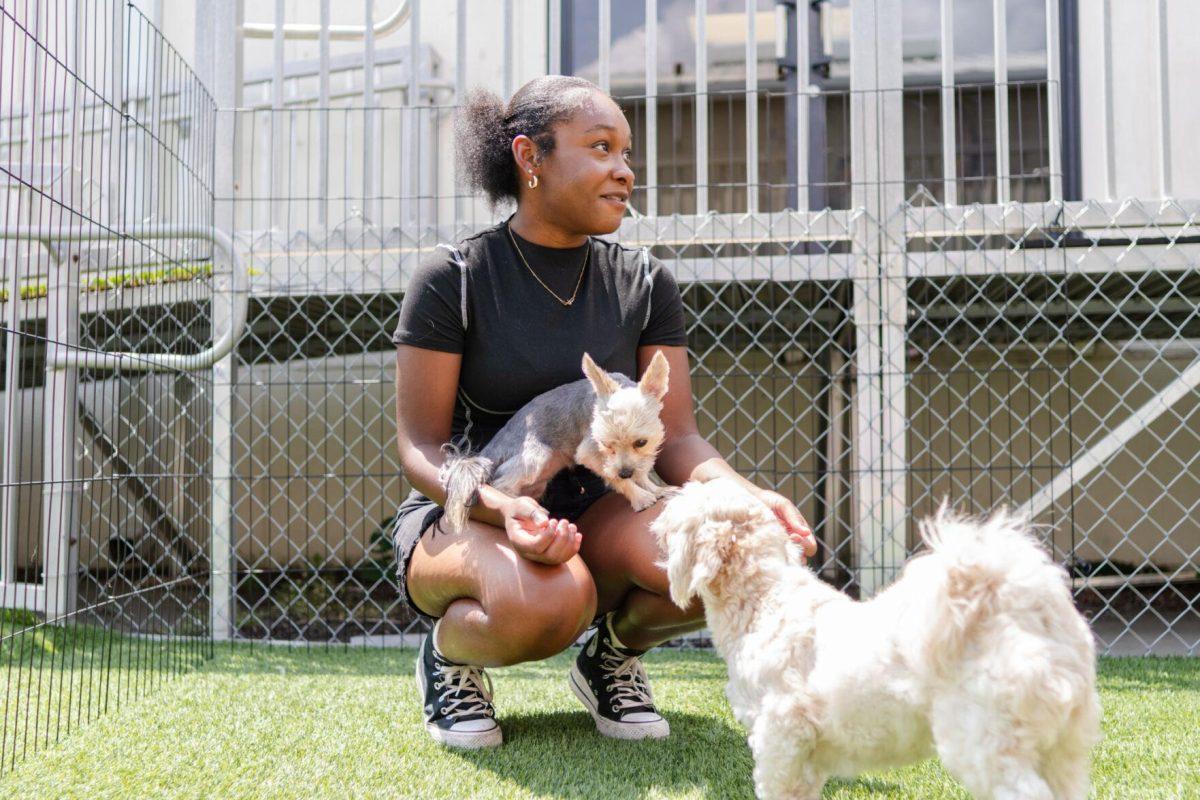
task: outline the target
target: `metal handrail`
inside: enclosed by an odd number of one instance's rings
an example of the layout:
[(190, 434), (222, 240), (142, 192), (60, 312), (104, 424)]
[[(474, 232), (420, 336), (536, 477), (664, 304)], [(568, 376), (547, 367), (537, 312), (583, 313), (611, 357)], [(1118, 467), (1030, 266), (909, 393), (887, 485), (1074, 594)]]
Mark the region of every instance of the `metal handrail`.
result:
[[(244, 330), (248, 311), (249, 276), (228, 235), (216, 228), (201, 226), (157, 226), (153, 228), (136, 226), (125, 230), (113, 230), (97, 226), (72, 229), (37, 227), (0, 228), (0, 239), (19, 239), (39, 241), (57, 262), (58, 258), (53, 245), (58, 242), (103, 241), (157, 239), (197, 239), (210, 241), (217, 249), (225, 253), (231, 263), (232, 281), (230, 289), (232, 311), (229, 328), (215, 339), (212, 346), (196, 354), (110, 352), (52, 349), (47, 356), (51, 368), (82, 368), (149, 372), (154, 370), (195, 371), (209, 368), (231, 352)], [(10, 301), (17, 301), (16, 287), (10, 287)]]
[[(404, 0), (392, 14), (374, 25), (374, 37), (381, 38), (399, 28), (411, 15), (411, 0)], [(339, 41), (357, 41), (366, 37), (367, 27), (362, 25), (331, 25), (327, 28), (330, 40)], [(321, 26), (314, 24), (284, 24), (283, 29), (283, 38), (291, 39), (316, 40), (320, 38)], [(273, 38), (276, 31), (276, 25), (269, 23), (247, 23), (242, 24), (243, 35), (248, 38)]]

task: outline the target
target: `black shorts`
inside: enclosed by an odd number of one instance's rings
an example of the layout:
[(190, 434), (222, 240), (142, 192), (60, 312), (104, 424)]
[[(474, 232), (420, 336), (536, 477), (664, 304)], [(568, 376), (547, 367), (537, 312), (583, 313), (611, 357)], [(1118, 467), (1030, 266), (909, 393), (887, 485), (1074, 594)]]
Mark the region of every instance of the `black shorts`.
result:
[[(392, 531), (392, 538), (397, 560), (397, 584), (402, 603), (418, 617), (432, 624), (434, 619), (417, 608), (408, 592), (407, 573), (409, 561), (423, 535), (451, 535), (436, 524), (444, 514), (443, 507), (414, 489), (399, 506)], [(599, 498), (611, 491), (598, 476), (580, 465), (560, 472), (551, 479), (540, 502), (554, 518), (566, 519), (574, 523)]]

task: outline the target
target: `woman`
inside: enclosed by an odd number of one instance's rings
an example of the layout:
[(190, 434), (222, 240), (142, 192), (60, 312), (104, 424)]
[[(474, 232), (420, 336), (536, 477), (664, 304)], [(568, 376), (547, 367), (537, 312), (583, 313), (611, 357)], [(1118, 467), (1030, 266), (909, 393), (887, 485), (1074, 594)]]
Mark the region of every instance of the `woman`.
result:
[[(492, 94), (476, 91), (459, 114), (456, 134), (461, 173), (494, 204), (514, 200), (518, 209), (509, 219), (423, 261), (405, 295), (396, 332), (397, 429), (401, 464), (414, 492), (402, 503), (395, 528), (401, 594), (414, 611), (434, 623), (415, 665), (429, 733), (448, 746), (479, 747), (502, 743), (483, 668), (545, 658), (568, 647), (595, 622), (597, 629), (577, 658), (569, 679), (602, 733), (621, 738), (666, 737), (670, 727), (655, 709), (639, 656), (650, 648), (703, 626), (703, 608), (673, 606), (649, 526), (660, 506), (636, 514), (627, 501), (582, 467), (565, 470), (553, 479), (542, 498), (510, 497), (485, 484), (462, 536), (441, 532), (437, 525), (445, 496), (438, 480), (443, 444), (454, 439), (478, 451), (515, 411), (539, 393), (581, 377), (580, 360), (586, 350), (603, 368), (638, 378), (657, 350), (670, 361), (669, 389), (661, 416), (667, 432), (655, 469), (668, 485), (735, 473), (698, 433), (691, 398), (682, 302), (673, 277), (648, 252), (590, 238), (617, 230), (634, 185), (630, 162), (630, 127), (616, 103), (595, 85), (578, 77), (548, 76), (526, 83), (506, 106)], [(811, 531), (791, 501), (741, 480), (778, 516), (809, 556), (816, 550)]]

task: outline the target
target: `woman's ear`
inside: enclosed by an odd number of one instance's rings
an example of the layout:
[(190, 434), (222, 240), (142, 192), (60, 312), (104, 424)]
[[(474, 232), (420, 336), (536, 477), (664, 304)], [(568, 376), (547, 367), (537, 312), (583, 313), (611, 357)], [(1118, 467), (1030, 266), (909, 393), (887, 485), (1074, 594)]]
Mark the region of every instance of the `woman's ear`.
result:
[(534, 140), (524, 134), (518, 134), (512, 141), (511, 149), (514, 160), (522, 176), (528, 178), (531, 170), (536, 171), (542, 161), (540, 149)]

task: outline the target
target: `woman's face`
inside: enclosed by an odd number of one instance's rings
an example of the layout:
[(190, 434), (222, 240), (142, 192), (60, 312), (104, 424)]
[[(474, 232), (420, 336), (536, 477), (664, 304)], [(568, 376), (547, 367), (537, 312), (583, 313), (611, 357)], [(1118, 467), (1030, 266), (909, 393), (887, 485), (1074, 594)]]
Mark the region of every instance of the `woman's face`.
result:
[(624, 215), (633, 189), (635, 176), (631, 168), (631, 131), (622, 111), (609, 97), (593, 92), (591, 99), (570, 119), (555, 127), (555, 149), (537, 171), (542, 185), (526, 192), (526, 199), (546, 189), (538, 198), (541, 207), (559, 226), (590, 235), (607, 234), (617, 230)]

